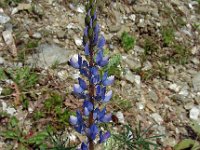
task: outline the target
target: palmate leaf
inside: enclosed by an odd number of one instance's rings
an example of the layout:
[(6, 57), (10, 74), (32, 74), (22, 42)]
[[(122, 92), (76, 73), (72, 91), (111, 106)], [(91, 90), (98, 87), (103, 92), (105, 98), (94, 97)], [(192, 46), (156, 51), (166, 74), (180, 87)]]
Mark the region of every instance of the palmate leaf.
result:
[(116, 140), (119, 146), (117, 147), (120, 149), (137, 150), (151, 150), (152, 148), (152, 146), (155, 150), (158, 149), (159, 146), (155, 143), (150, 140), (155, 139), (162, 137), (164, 135), (147, 136), (148, 132), (149, 132), (153, 125), (142, 131), (141, 124), (140, 122), (137, 128), (133, 129), (128, 125), (124, 125), (124, 131), (122, 133), (118, 134), (114, 134), (113, 136)]

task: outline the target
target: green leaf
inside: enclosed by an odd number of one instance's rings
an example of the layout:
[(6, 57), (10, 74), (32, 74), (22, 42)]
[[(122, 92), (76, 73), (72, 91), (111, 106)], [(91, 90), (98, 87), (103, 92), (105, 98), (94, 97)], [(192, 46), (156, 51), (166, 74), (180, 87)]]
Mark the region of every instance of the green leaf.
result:
[(48, 133), (45, 131), (41, 132), (40, 132), (36, 135), (28, 139), (28, 143), (31, 144), (39, 145), (43, 143), (46, 138), (48, 137)]
[(195, 146), (195, 148), (198, 143), (198, 145), (200, 144), (196, 141), (191, 139), (185, 139), (179, 142), (179, 143), (175, 145), (174, 150), (181, 150), (190, 149)]
[(200, 126), (196, 121), (192, 121), (190, 124), (190, 126), (194, 132), (198, 135), (199, 138), (200, 136)]
[(2, 136), (7, 139), (17, 140), (19, 136), (19, 134), (14, 131), (10, 130), (4, 132), (3, 131)]

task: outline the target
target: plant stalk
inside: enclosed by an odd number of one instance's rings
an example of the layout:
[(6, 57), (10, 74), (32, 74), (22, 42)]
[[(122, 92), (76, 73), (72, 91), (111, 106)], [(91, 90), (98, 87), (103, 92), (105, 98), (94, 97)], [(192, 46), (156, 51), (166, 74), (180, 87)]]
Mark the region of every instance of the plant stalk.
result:
[[(89, 86), (89, 91), (90, 101), (93, 105), (93, 109), (90, 113), (89, 116), (89, 121), (88, 119), (89, 128), (94, 122), (93, 116), (94, 108), (94, 92), (95, 88), (93, 84), (92, 85), (91, 80)], [(90, 45), (90, 55), (89, 62), (89, 66), (92, 68), (94, 65), (93, 54), (94, 56), (93, 50), (93, 46)], [(89, 139), (89, 150), (94, 150), (94, 143), (92, 139), (90, 137)], [(90, 73), (90, 79), (92, 76), (91, 71)]]

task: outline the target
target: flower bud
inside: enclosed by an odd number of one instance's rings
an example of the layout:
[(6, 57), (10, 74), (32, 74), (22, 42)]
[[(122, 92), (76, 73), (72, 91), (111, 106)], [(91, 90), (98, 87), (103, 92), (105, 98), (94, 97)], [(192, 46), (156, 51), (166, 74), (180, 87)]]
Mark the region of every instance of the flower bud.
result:
[(90, 12), (91, 17), (93, 17), (96, 11), (96, 6), (93, 6)]
[(89, 38), (93, 39), (93, 29), (91, 28), (89, 28), (88, 34)]
[(83, 36), (83, 43), (84, 45), (89, 41), (88, 36)]
[(95, 1), (96, 0), (90, 0), (90, 4), (92, 5)]
[(93, 30), (95, 28), (97, 24), (97, 20), (94, 20), (93, 23), (92, 28), (93, 26)]
[(86, 12), (90, 11), (89, 10), (91, 5), (88, 3), (85, 7)]
[(87, 15), (85, 19), (85, 23), (88, 27), (90, 24), (90, 20), (91, 20), (90, 16)]

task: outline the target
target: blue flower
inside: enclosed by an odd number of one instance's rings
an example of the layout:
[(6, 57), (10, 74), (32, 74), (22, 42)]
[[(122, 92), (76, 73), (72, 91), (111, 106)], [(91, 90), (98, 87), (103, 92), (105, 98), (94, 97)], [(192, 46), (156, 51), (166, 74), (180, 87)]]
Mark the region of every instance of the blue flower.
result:
[(105, 142), (110, 136), (110, 132), (105, 132), (99, 131), (98, 127), (99, 123), (106, 123), (111, 121), (112, 115), (107, 113), (106, 112), (106, 108), (100, 109), (100, 104), (110, 101), (112, 95), (112, 91), (106, 92), (106, 87), (111, 85), (114, 81), (114, 76), (108, 76), (108, 72), (105, 72), (102, 77), (100, 71), (105, 65), (107, 65), (109, 61), (109, 57), (104, 55), (104, 50), (103, 48), (106, 42), (104, 36), (99, 37), (100, 28), (97, 22), (96, 4), (96, 0), (90, 0), (86, 7), (87, 12), (85, 20), (85, 24), (86, 26), (84, 30), (83, 39), (83, 44), (84, 52), (85, 56), (88, 56), (84, 61), (80, 55), (75, 56), (70, 59), (70, 63), (72, 67), (79, 70), (80, 74), (86, 78), (88, 82), (88, 86), (84, 78), (78, 78), (78, 84), (74, 84), (73, 92), (80, 98), (84, 99), (82, 110), (76, 112), (76, 116), (70, 116), (69, 122), (74, 126), (76, 131), (87, 136), (88, 141), (86, 143), (82, 142), (80, 150), (88, 150), (90, 145), (95, 139), (99, 134), (99, 143)]
[(85, 133), (84, 132), (86, 126), (84, 122), (81, 114), (80, 111), (77, 111), (76, 113), (76, 117), (74, 116), (70, 116), (69, 123), (70, 121), (70, 124), (74, 125), (75, 128), (77, 132), (81, 133)]
[(85, 55), (89, 55), (90, 53), (89, 47), (89, 43), (87, 42), (84, 48), (85, 52)]
[(110, 114), (106, 114), (106, 108), (105, 108), (101, 111), (97, 108), (96, 108), (93, 114), (93, 118), (99, 122), (103, 122), (106, 123), (111, 121), (112, 115)]
[(106, 42), (105, 38), (103, 37), (105, 36), (101, 36), (101, 38), (99, 39), (97, 47), (100, 49), (102, 49)]
[(102, 78), (102, 83), (104, 86), (108, 86), (112, 84), (113, 84), (114, 80), (114, 76), (109, 76), (108, 78), (108, 72), (105, 72)]
[(103, 97), (102, 102), (108, 102), (112, 97), (112, 90), (110, 90), (110, 91), (106, 93)]
[(92, 124), (87, 130), (86, 132), (87, 136), (93, 140), (95, 140), (96, 136), (97, 135), (99, 131), (98, 130), (98, 126), (97, 128), (96, 124)]
[(82, 63), (82, 59), (80, 55), (74, 55), (70, 60), (70, 65), (76, 69), (79, 69), (80, 68)]
[(96, 57), (96, 61), (95, 59), (97, 65), (100, 65), (98, 66), (103, 67), (108, 64), (109, 57), (108, 56), (104, 57), (103, 54), (103, 50), (99, 50)]
[(78, 77), (80, 87), (84, 90), (87, 90), (87, 84), (86, 83), (83, 79), (79, 78)]
[(83, 106), (84, 110), (84, 115), (86, 116), (90, 115), (89, 114), (93, 109), (93, 104), (88, 100), (84, 100)]
[(78, 84), (74, 84), (73, 92), (76, 94), (80, 94), (85, 90)]

